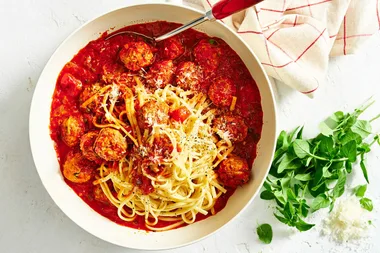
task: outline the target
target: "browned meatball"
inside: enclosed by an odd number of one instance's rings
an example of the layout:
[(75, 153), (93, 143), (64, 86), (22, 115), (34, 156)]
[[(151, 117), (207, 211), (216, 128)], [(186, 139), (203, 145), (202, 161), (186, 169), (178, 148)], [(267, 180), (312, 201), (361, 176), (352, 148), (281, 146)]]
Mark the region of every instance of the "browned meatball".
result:
[(198, 91), (200, 88), (200, 84), (203, 80), (200, 68), (194, 63), (189, 61), (187, 62), (181, 62), (178, 66), (176, 73), (176, 84), (180, 87), (185, 90), (189, 90)]
[(153, 145), (149, 148), (150, 158), (151, 159), (155, 161), (159, 162), (163, 159), (165, 159), (169, 158), (173, 150), (173, 145), (169, 137), (168, 136), (163, 134), (164, 135), (159, 135), (154, 137)]
[(63, 173), (64, 177), (72, 182), (77, 183), (82, 183), (86, 182), (91, 179), (92, 176), (94, 172), (95, 167), (93, 163), (86, 159), (79, 153), (69, 152), (66, 158), (65, 162), (63, 166)]
[(127, 144), (126, 140), (123, 136), (118, 130), (111, 128), (103, 128), (99, 133), (98, 137), (96, 139), (94, 145), (94, 149), (97, 155), (101, 158), (107, 161), (117, 161), (122, 159), (126, 155), (127, 151)]
[(99, 162), (97, 161), (101, 160), (99, 156), (95, 153), (94, 149), (94, 145), (95, 141), (98, 136), (98, 131), (92, 131), (83, 135), (80, 140), (80, 148), (84, 157), (89, 160)]
[(80, 93), (82, 90), (82, 88), (83, 86), (81, 81), (73, 76), (73, 75), (69, 73), (65, 73), (61, 78), (60, 83), (61, 87), (67, 91), (67, 94), (72, 97), (77, 97)]
[(221, 50), (213, 39), (202, 39), (196, 46), (193, 51), (194, 57), (195, 57), (195, 61), (200, 65), (201, 65), (206, 73), (212, 73), (218, 68), (220, 61)]
[(148, 129), (154, 125), (155, 124), (165, 124), (168, 122), (169, 118), (169, 107), (166, 103), (160, 102), (150, 101), (146, 103), (138, 110), (137, 115), (138, 124), (141, 130), (142, 129)]
[(103, 72), (102, 79), (105, 83), (114, 84), (112, 83), (121, 84), (125, 84), (131, 86), (132, 83), (134, 83), (134, 79), (132, 75), (128, 73), (124, 67), (119, 64), (112, 63), (108, 63), (103, 66)]
[(152, 51), (152, 48), (147, 44), (144, 42), (141, 41), (137, 42), (133, 42), (125, 44), (122, 50), (120, 51), (119, 56), (120, 59), (124, 64), (127, 69), (134, 71), (136, 71), (144, 67), (148, 66), (152, 64), (154, 60), (154, 55)]
[(226, 134), (227, 133), (229, 139), (233, 142), (239, 142), (243, 141), (246, 137), (247, 136), (248, 128), (244, 122), (243, 118), (239, 116), (233, 116), (223, 115), (223, 116), (216, 118), (213, 123), (214, 127), (216, 131), (221, 130), (222, 134)]
[(165, 61), (159, 62), (154, 64), (150, 69), (146, 76), (146, 81), (149, 86), (153, 88), (163, 88), (172, 81), (175, 68), (174, 64), (171, 60), (167, 60)]
[(249, 168), (246, 160), (241, 158), (237, 156), (233, 156), (228, 158), (221, 162), (217, 171), (217, 175), (218, 174), (221, 181), (224, 185), (230, 187), (235, 188), (248, 182), (250, 178), (250, 170)]
[(208, 95), (212, 102), (217, 106), (224, 107), (228, 107), (230, 106), (232, 102), (233, 96), (236, 96), (236, 87), (229, 78), (218, 78), (214, 80), (213, 81), (208, 91)]
[[(102, 87), (98, 82), (94, 84), (86, 87), (82, 92), (79, 97), (79, 105), (82, 111), (87, 112), (95, 112), (100, 111), (100, 106), (102, 102), (102, 98), (99, 94), (99, 93), (102, 88)], [(89, 99), (93, 97), (93, 96), (97, 96), (95, 98), (90, 101), (86, 101)]]
[(176, 58), (184, 53), (185, 49), (181, 41), (178, 36), (177, 36), (164, 40), (163, 45), (163, 54), (166, 59), (170, 59), (172, 60)]
[(79, 144), (80, 139), (83, 134), (84, 134), (85, 130), (85, 125), (83, 117), (80, 115), (72, 115), (68, 117), (62, 122), (61, 129), (61, 137), (62, 139), (68, 146), (73, 147)]

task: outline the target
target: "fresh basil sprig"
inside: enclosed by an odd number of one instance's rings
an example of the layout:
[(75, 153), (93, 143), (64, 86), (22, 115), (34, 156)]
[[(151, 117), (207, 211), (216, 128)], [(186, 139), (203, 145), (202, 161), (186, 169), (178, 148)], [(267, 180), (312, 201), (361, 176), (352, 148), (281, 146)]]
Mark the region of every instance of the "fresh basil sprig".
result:
[[(314, 138), (308, 139), (303, 139), (303, 127), (299, 127), (289, 133), (282, 131), (278, 138), (274, 158), (269, 175), (264, 184), (264, 189), (261, 193), (260, 197), (265, 200), (275, 200), (277, 204), (274, 216), (281, 222), (302, 231), (310, 230), (314, 225), (304, 221), (310, 212), (314, 212), (320, 209), (329, 207), (330, 211), (334, 208), (335, 200), (344, 194), (348, 174), (352, 172), (353, 164), (359, 162), (365, 180), (369, 183), (369, 179), (366, 164), (366, 154), (371, 151), (371, 146), (377, 142), (380, 146), (380, 139), (379, 134), (373, 134), (371, 124), (374, 120), (378, 119), (380, 115), (368, 121), (359, 119), (359, 116), (375, 101), (369, 101), (351, 113), (336, 112), (320, 124), (320, 134)], [(372, 203), (364, 197), (361, 201), (362, 206), (369, 210), (372, 209)], [(357, 194), (364, 194), (362, 188)], [(370, 142), (363, 141), (370, 139)]]

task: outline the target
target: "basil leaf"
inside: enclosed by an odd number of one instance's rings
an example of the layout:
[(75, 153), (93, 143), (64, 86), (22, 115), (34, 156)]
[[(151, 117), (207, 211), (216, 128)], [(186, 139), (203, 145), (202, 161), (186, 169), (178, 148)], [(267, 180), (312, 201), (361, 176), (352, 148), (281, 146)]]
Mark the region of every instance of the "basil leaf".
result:
[(366, 198), (362, 198), (360, 201), (361, 206), (365, 209), (371, 212), (373, 209), (373, 204), (371, 199)]
[(289, 202), (286, 202), (284, 209), (284, 217), (288, 219), (289, 220), (291, 220), (293, 217), (295, 213), (295, 210), (293, 204)]
[(287, 191), (287, 196), (288, 200), (292, 200), (296, 201), (297, 199), (297, 198), (294, 192), (291, 188), (288, 188)]
[(278, 149), (282, 147), (287, 147), (289, 144), (287, 140), (288, 139), (286, 131), (281, 131), (281, 132), (277, 140), (276, 147), (276, 149)]
[(300, 231), (307, 231), (311, 229), (311, 228), (315, 226), (315, 224), (311, 224), (307, 223), (301, 219), (299, 219), (299, 221), (295, 223), (295, 227)]
[(319, 148), (321, 152), (330, 156), (333, 152), (334, 148), (334, 142), (332, 138), (333, 137), (327, 137), (322, 135), (320, 138), (320, 143)]
[(304, 126), (303, 125), (297, 134), (296, 140), (297, 139), (302, 139), (303, 135), (303, 132)]
[(350, 173), (352, 172), (352, 163), (348, 161), (346, 161), (345, 166), (347, 172)]
[(264, 200), (270, 200), (275, 199), (275, 195), (270, 191), (266, 190), (264, 191), (262, 191), (260, 195), (260, 198)]
[(362, 170), (363, 174), (364, 177), (367, 183), (369, 183), (368, 174), (367, 169), (365, 163), (364, 155), (362, 153), (361, 157), (360, 166)]
[(333, 189), (333, 197), (336, 198), (341, 197), (345, 190), (346, 176), (347, 175), (343, 172), (342, 171), (339, 175), (338, 181), (337, 182)]
[(273, 236), (273, 234), (272, 227), (268, 224), (263, 224), (259, 226), (258, 226), (256, 230), (258, 236), (261, 241), (266, 244), (270, 244), (272, 240)]
[(369, 135), (370, 135), (372, 131), (372, 128), (370, 123), (368, 122), (370, 121), (361, 120), (357, 120), (353, 126), (351, 128), (352, 132), (359, 134), (364, 140)]
[(294, 138), (294, 137), (300, 128), (299, 126), (297, 127), (290, 133), (289, 133), (288, 137), (288, 141), (289, 143), (293, 142)]
[(310, 181), (312, 179), (311, 174), (312, 173), (308, 173), (306, 174), (298, 174), (293, 178), (300, 181)]
[(346, 157), (347, 157), (350, 162), (354, 162), (356, 161), (357, 151), (357, 145), (355, 140), (353, 140), (349, 142), (342, 147), (342, 154)]
[(364, 185), (360, 185), (356, 187), (355, 186), (354, 192), (357, 197), (364, 197), (365, 193), (367, 189), (367, 185), (365, 183)]
[(311, 205), (311, 208), (313, 212), (314, 212), (322, 208), (325, 208), (329, 206), (330, 202), (328, 198), (327, 198), (325, 194), (320, 194), (314, 199)]
[(274, 216), (281, 222), (285, 224), (288, 224), (289, 220), (288, 222), (288, 219), (285, 218), (275, 213), (274, 212)]
[(353, 140), (358, 144), (360, 144), (362, 141), (362, 137), (357, 133), (352, 132), (352, 130), (350, 129), (342, 136), (341, 140), (340, 140), (342, 145), (344, 145), (349, 142)]
[(277, 172), (279, 174), (286, 170), (288, 170), (297, 169), (300, 165), (294, 161), (297, 157), (288, 153), (283, 157), (283, 158), (280, 163), (278, 167)]
[(295, 140), (293, 143), (293, 148), (295, 153), (298, 158), (304, 158), (310, 155), (310, 147), (308, 142), (304, 140)]

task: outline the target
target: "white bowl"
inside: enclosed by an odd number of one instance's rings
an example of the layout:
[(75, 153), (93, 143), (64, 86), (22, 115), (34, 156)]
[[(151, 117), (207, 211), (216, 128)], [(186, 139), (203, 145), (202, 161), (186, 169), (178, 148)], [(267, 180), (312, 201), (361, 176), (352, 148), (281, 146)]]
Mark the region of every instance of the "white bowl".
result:
[(196, 28), (211, 36), (215, 36), (223, 39), (234, 49), (244, 62), (257, 84), (261, 94), (264, 122), (261, 139), (258, 145), (258, 155), (253, 166), (253, 179), (247, 184), (237, 190), (229, 200), (225, 208), (214, 216), (188, 226), (165, 232), (145, 232), (118, 225), (92, 210), (87, 204), (78, 197), (75, 193), (64, 181), (60, 172), (56, 154), (53, 143), (50, 137), (49, 122), (51, 103), (57, 77), (64, 65), (82, 48), (90, 41), (98, 38), (101, 33), (113, 27), (117, 29), (128, 25), (159, 20), (165, 20), (171, 22), (184, 23), (200, 16), (201, 12), (191, 8), (161, 3), (163, 4), (144, 4), (126, 7), (105, 14), (87, 23), (77, 30), (64, 41), (52, 56), (42, 73), (35, 90), (32, 102), (30, 116), (30, 140), (33, 157), (38, 172), (43, 184), (54, 201), (68, 217), (81, 227), (90, 233), (106, 241), (122, 246), (130, 248), (151, 250), (166, 249), (183, 246), (199, 240), (215, 232), (236, 217), (253, 199), (259, 191), (268, 173), (274, 151), (276, 130), (275, 104), (268, 78), (257, 58), (244, 42), (231, 30), (221, 22), (207, 22)]

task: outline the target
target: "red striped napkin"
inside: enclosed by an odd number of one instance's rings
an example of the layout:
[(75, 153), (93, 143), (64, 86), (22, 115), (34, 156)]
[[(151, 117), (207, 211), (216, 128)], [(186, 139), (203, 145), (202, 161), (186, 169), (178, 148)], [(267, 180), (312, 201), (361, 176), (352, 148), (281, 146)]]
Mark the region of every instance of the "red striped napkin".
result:
[[(268, 74), (272, 77), (279, 80), (305, 94), (312, 96), (319, 86), (323, 84), (330, 56), (352, 54), (362, 47), (367, 40), (380, 29), (380, 0), (265, 0), (256, 6), (222, 20), (237, 32), (252, 48), (259, 58)], [(207, 10), (219, 0), (201, 0)]]

